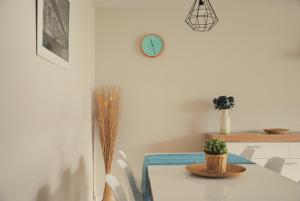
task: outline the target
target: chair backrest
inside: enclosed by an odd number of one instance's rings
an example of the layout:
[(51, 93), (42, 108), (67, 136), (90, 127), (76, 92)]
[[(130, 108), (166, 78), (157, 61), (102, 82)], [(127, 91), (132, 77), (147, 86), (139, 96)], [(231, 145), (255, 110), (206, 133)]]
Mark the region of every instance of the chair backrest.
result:
[(251, 161), (255, 152), (255, 149), (252, 149), (248, 148), (250, 149), (246, 149), (239, 155), (246, 159), (250, 161)]
[(135, 178), (134, 179), (133, 173), (129, 165), (122, 159), (118, 159), (117, 162), (117, 163), (122, 170), (122, 171), (126, 178), (127, 182), (130, 187), (129, 190), (130, 190), (132, 194), (131, 193), (132, 198), (136, 201), (142, 201), (142, 195), (140, 191), (138, 189)]
[(270, 158), (265, 165), (265, 167), (271, 170), (280, 174), (283, 168), (285, 163), (285, 159), (278, 157), (272, 157), (274, 158)]
[(118, 152), (121, 157), (124, 161), (128, 163), (128, 158), (124, 151), (120, 150)]
[(119, 182), (113, 175), (108, 174), (107, 176), (106, 174), (106, 182), (112, 190), (114, 196), (116, 200), (117, 201), (127, 201), (126, 195)]

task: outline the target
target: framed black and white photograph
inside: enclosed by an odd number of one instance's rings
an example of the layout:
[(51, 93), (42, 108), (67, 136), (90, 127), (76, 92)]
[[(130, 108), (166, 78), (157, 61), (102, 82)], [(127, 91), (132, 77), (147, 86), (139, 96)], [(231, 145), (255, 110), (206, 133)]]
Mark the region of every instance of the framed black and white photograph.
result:
[(70, 8), (70, 0), (37, 0), (37, 54), (40, 56), (57, 65), (67, 69), (69, 68), (70, 53), (69, 34)]

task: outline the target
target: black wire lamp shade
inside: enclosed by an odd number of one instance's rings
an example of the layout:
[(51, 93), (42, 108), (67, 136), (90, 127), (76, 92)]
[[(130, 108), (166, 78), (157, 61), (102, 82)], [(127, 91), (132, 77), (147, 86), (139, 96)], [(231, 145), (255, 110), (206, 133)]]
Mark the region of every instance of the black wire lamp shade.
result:
[(186, 23), (195, 31), (203, 32), (208, 31), (210, 31), (215, 25), (218, 21), (218, 19), (215, 13), (213, 8), (210, 3), (209, 0), (195, 0), (185, 20)]

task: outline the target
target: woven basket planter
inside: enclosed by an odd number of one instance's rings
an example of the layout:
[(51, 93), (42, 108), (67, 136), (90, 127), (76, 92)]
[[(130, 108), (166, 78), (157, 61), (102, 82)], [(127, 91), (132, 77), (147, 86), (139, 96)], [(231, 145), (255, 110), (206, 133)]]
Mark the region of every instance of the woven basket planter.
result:
[(226, 172), (227, 160), (227, 154), (220, 155), (216, 155), (206, 154), (205, 155), (206, 162), (207, 172), (215, 174), (222, 174)]

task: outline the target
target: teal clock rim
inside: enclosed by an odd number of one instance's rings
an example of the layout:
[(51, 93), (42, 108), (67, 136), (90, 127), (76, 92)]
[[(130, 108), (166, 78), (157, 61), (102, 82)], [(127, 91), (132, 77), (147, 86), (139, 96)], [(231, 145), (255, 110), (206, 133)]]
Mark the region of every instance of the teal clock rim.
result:
[[(141, 50), (144, 55), (150, 58), (154, 58), (159, 56), (160, 55), (161, 55), (165, 48), (165, 44), (164, 40), (161, 35), (154, 33), (149, 33), (151, 34), (147, 34), (143, 35), (141, 40), (140, 45)], [(161, 50), (157, 55), (151, 56), (146, 54), (143, 49), (142, 44), (143, 46), (143, 41), (145, 37), (149, 36), (152, 35), (156, 36), (160, 38), (162, 42), (162, 46), (163, 45)]]

